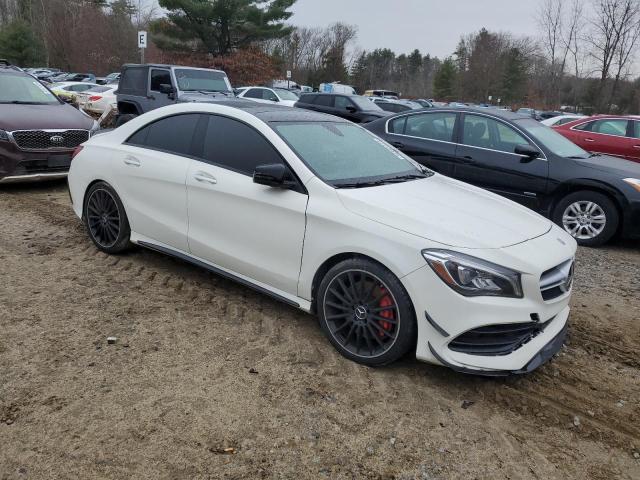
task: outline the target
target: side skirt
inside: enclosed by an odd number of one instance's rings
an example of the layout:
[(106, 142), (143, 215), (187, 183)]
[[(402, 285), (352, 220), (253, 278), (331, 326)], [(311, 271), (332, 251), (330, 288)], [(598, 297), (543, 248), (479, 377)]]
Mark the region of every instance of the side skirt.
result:
[(296, 308), (301, 308), (300, 304), (260, 286), (233, 274), (213, 266), (182, 253), (166, 247), (149, 243), (144, 241), (138, 241), (137, 244), (148, 249), (174, 257), (209, 271), (223, 277), (227, 278), (257, 291)]

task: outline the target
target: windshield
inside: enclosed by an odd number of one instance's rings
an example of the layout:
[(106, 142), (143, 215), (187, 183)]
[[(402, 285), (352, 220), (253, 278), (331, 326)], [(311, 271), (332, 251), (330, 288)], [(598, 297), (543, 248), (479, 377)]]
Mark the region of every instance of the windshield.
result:
[(51, 104), (58, 104), (60, 103), (54, 95), (36, 79), (30, 76), (4, 74), (0, 76), (0, 103)]
[(294, 93), (288, 90), (284, 89), (274, 89), (274, 90), (280, 99), (285, 100), (289, 100), (296, 101), (300, 98)]
[(322, 122), (314, 123), (307, 122), (287, 123), (273, 123), (272, 127), (310, 168), (318, 176), (327, 183), (337, 187), (348, 186), (353, 187), (373, 181), (377, 182), (404, 176), (414, 176), (419, 179), (429, 175), (416, 166), (409, 158), (380, 139), (358, 126), (347, 123)]
[(556, 155), (567, 158), (588, 158), (590, 154), (551, 128), (536, 121), (527, 119), (528, 120), (518, 120), (517, 123), (540, 142), (550, 151)]
[(368, 110), (383, 111), (380, 107), (372, 101), (365, 97), (357, 96), (353, 96), (349, 98), (361, 109), (364, 110)]
[(177, 81), (179, 90), (184, 91), (228, 92), (231, 93), (231, 86), (225, 73), (207, 70), (187, 69), (176, 69), (175, 74)]

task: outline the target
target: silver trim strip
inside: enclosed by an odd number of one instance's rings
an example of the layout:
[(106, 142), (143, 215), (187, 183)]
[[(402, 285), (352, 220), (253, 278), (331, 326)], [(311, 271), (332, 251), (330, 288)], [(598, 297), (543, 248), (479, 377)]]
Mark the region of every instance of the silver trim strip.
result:
[(32, 174), (12, 176), (5, 177), (0, 179), (0, 184), (5, 184), (22, 182), (31, 181), (42, 181), (60, 179), (66, 178), (69, 172), (57, 172), (55, 173), (46, 173)]

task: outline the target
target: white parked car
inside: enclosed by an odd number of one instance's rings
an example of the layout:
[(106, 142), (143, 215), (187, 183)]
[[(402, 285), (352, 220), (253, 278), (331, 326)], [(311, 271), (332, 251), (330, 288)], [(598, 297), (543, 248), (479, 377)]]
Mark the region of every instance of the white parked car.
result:
[(540, 123), (550, 127), (563, 125), (572, 121), (587, 117), (583, 115), (571, 114), (567, 115), (562, 115), (543, 120)]
[(242, 98), (260, 103), (275, 104), (283, 106), (293, 107), (299, 98), (296, 94), (288, 90), (280, 88), (256, 87), (242, 87), (237, 95), (238, 98)]
[(77, 94), (85, 91), (100, 86), (94, 83), (82, 82), (58, 82), (60, 83), (55, 83), (49, 86), (50, 90), (57, 96), (63, 100), (69, 102), (75, 100)]
[[(372, 366), (395, 361), (411, 350), (420, 360), (445, 365), (459, 371), (488, 375), (529, 372), (550, 358), (563, 344), (567, 327), (576, 241), (552, 222), (500, 196), (429, 171), (363, 128), (339, 118), (305, 110), (248, 105), (233, 100), (225, 104), (176, 104), (151, 111), (110, 132), (95, 136), (77, 149), (68, 178), (74, 213), (82, 218), (92, 241), (100, 250), (116, 255), (132, 243), (178, 258), (242, 283), (319, 317), (320, 326), (336, 349), (348, 358)], [(307, 348), (302, 338), (298, 348)]]
[(118, 87), (117, 83), (116, 84), (100, 85), (80, 93), (76, 94), (76, 102), (80, 108), (86, 111), (101, 114), (111, 105), (117, 102), (117, 98), (115, 93)]

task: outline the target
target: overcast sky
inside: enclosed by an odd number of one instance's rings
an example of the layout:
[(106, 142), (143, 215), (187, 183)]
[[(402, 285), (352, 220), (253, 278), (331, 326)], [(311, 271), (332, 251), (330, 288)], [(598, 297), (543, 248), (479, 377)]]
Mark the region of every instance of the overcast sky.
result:
[(452, 54), (461, 36), (485, 28), (495, 31), (506, 31), (519, 35), (532, 36), (536, 34), (537, 27), (535, 17), (542, 0), (298, 0), (292, 9), (294, 14), (289, 21), (295, 25), (314, 27), (325, 26), (338, 21), (358, 26), (357, 46), (366, 50), (388, 47), (398, 54), (409, 53), (417, 47), (423, 53), (442, 58)]

